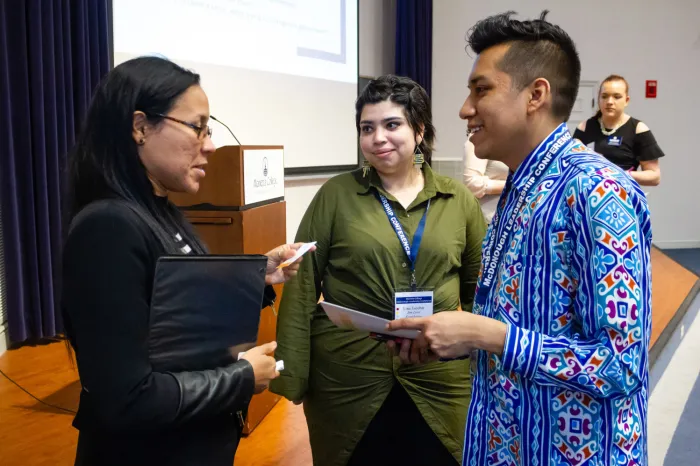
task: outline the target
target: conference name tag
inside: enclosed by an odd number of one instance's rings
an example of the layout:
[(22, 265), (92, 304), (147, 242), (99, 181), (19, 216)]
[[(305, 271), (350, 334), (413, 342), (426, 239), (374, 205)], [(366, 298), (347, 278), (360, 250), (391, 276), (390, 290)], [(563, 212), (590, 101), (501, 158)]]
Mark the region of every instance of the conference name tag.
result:
[(621, 146), (622, 141), (622, 137), (612, 136), (608, 138), (608, 145), (611, 146)]
[(433, 315), (433, 291), (418, 291), (414, 292), (399, 292), (395, 293), (395, 298), (394, 315), (395, 319), (418, 317), (427, 317)]

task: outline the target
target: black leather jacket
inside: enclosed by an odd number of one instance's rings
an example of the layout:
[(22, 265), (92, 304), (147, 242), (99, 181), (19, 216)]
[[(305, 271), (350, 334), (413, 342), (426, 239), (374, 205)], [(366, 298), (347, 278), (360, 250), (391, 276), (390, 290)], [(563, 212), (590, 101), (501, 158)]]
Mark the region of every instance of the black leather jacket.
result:
[[(81, 428), (75, 465), (83, 466), (110, 465), (158, 465), (187, 466), (204, 465), (211, 466), (232, 466), (242, 430), (242, 421), (254, 389), (254, 376), (252, 367), (247, 361), (243, 360), (228, 367), (210, 371), (172, 374), (180, 387), (181, 401), (175, 417), (169, 425), (154, 430), (135, 427), (129, 430), (117, 429)], [(76, 424), (82, 424), (83, 407), (90, 405), (90, 394), (83, 391), (81, 395), (81, 413), (76, 419)], [(224, 413), (210, 417), (211, 411)]]
[(100, 201), (85, 208), (73, 222), (64, 247), (63, 266), (62, 310), (66, 332), (74, 348), (82, 387), (79, 410), (73, 424), (80, 432), (76, 460), (76, 465), (209, 465), (231, 466), (242, 430), (242, 421), (255, 389), (253, 367), (244, 359), (215, 369), (175, 373), (156, 370), (149, 359), (149, 305), (156, 262), (163, 250), (158, 240), (133, 211), (118, 202)]

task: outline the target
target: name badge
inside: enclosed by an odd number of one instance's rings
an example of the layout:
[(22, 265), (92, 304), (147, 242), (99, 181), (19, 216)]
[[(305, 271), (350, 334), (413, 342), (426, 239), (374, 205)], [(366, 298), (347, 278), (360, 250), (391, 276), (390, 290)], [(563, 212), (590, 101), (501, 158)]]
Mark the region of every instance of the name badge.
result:
[(614, 136), (612, 136), (608, 138), (608, 145), (611, 146), (620, 146), (622, 142), (622, 137)]
[(395, 319), (417, 317), (427, 317), (433, 315), (433, 291), (418, 291), (414, 292), (399, 292), (395, 293), (395, 298), (394, 315)]

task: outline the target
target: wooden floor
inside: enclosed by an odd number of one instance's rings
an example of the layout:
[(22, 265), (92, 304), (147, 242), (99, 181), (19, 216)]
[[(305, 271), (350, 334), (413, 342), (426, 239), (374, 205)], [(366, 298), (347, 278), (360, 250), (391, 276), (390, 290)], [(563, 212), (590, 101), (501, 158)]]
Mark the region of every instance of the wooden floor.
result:
[(695, 274), (681, 266), (658, 249), (652, 248), (652, 309), (652, 332), (649, 345), (654, 345), (663, 331), (669, 323), (699, 278)]
[[(73, 464), (77, 432), (71, 425), (73, 415), (38, 403), (0, 375), (0, 466), (61, 466)], [(71, 365), (65, 345), (60, 342), (37, 346), (26, 346), (16, 350), (8, 350), (0, 359), (0, 369), (36, 396), (51, 404), (76, 410), (79, 391), (78, 374)], [(267, 416), (249, 437), (242, 440), (235, 462), (236, 466), (311, 466), (311, 456), (305, 419), (301, 408), (283, 399)], [(652, 253), (653, 287), (653, 326), (652, 345), (699, 278), (655, 249)]]
[[(0, 466), (64, 466), (73, 465), (78, 432), (71, 425), (73, 414), (46, 406), (32, 399), (0, 374)], [(0, 359), (0, 369), (20, 385), (42, 400), (53, 405), (73, 410), (77, 410), (80, 388), (77, 371), (73, 369), (64, 343), (59, 342), (38, 346), (27, 346), (6, 352)], [(241, 441), (235, 461), (236, 466), (306, 466), (312, 464), (306, 423), (302, 408), (282, 399), (250, 435)]]

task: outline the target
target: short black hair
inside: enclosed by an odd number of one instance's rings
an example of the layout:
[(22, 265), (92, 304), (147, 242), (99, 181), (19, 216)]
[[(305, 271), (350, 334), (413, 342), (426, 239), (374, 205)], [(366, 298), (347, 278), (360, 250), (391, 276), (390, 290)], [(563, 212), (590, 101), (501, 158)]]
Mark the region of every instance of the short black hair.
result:
[(522, 90), (538, 78), (544, 78), (549, 81), (553, 98), (552, 113), (555, 118), (568, 121), (578, 92), (581, 69), (580, 59), (573, 40), (562, 28), (545, 20), (549, 10), (544, 10), (538, 19), (521, 21), (510, 18), (517, 12), (510, 11), (479, 20), (470, 31), (467, 38), (468, 46), (477, 54), (481, 54), (484, 50), (500, 44), (512, 44), (498, 65), (500, 70), (510, 75), (517, 90)]
[(363, 108), (368, 104), (375, 104), (389, 100), (394, 103), (402, 106), (408, 123), (416, 134), (423, 132), (423, 140), (418, 146), (423, 154), (426, 162), (430, 165), (436, 132), (432, 120), (432, 115), (430, 99), (423, 87), (408, 77), (398, 76), (389, 74), (371, 80), (362, 91), (356, 101), (356, 125), (358, 133), (360, 132), (360, 121)]

